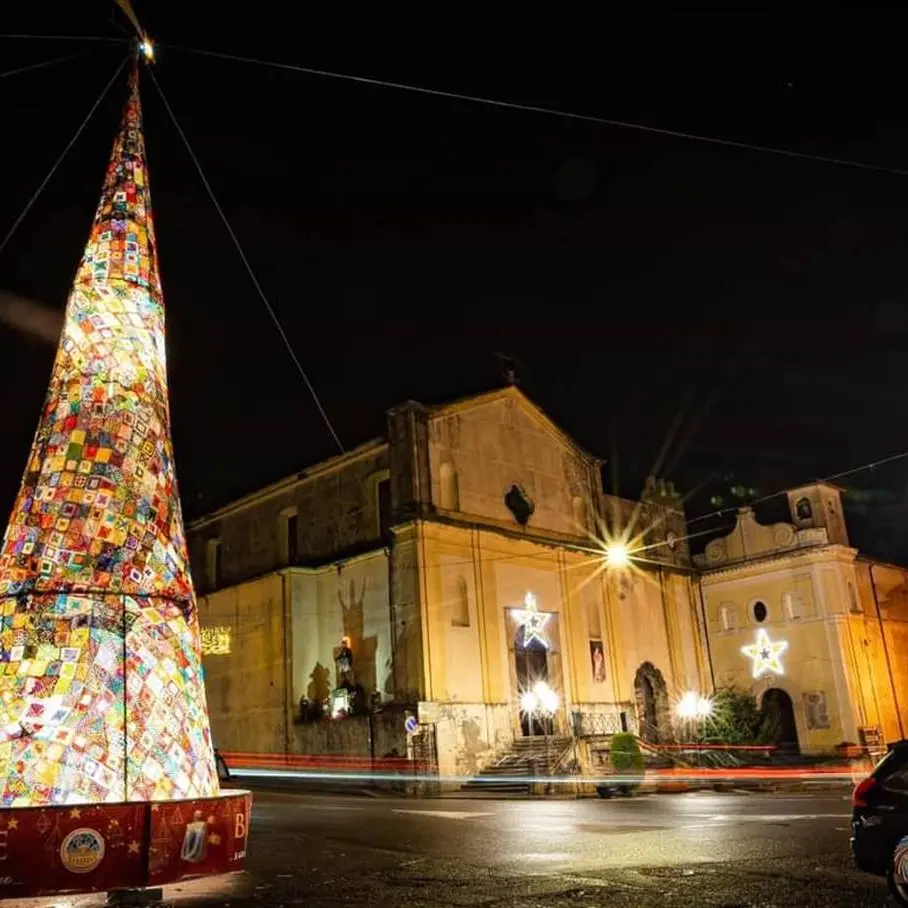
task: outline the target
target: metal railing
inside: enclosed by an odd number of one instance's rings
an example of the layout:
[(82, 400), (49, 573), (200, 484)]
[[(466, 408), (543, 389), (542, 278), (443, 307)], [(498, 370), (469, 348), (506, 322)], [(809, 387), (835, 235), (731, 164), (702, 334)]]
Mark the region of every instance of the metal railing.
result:
[(571, 734), (577, 738), (582, 738), (606, 736), (621, 733), (638, 734), (638, 723), (635, 715), (629, 711), (611, 712), (596, 712), (574, 711), (570, 715)]

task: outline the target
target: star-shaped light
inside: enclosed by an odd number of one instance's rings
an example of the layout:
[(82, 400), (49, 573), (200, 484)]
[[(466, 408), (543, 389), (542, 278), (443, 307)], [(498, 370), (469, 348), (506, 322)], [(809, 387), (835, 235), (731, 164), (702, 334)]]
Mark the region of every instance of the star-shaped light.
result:
[(140, 843), (136, 841), (130, 841), (128, 844), (128, 854), (140, 854)]
[(221, 837), (216, 833), (212, 833), (212, 834), (208, 836), (208, 840), (209, 844), (214, 845), (219, 845), (221, 841)]
[(77, 819), (81, 818), (81, 809), (77, 808), (70, 809), (69, 815), (71, 819)]
[(781, 656), (788, 648), (788, 641), (771, 641), (767, 631), (761, 628), (757, 632), (756, 643), (742, 647), (740, 651), (753, 661), (752, 675), (755, 680), (765, 673), (784, 674), (784, 669), (781, 662)]
[(18, 819), (13, 818), (7, 821), (7, 830), (16, 830), (18, 827)]
[(549, 648), (549, 641), (542, 632), (551, 617), (548, 613), (539, 613), (536, 597), (531, 593), (527, 591), (524, 602), (524, 609), (515, 611), (515, 616), (518, 621), (523, 624), (524, 632), (524, 639), (523, 644), (525, 648), (534, 639), (538, 640), (544, 647)]

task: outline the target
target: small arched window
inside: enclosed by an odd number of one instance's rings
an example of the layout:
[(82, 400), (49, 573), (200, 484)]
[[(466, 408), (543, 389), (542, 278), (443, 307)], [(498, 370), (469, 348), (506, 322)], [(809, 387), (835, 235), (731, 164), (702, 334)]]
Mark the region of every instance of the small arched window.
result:
[(454, 596), (451, 604), (451, 626), (456, 627), (466, 628), (470, 627), (470, 612), (469, 591), (466, 579), (461, 575), (457, 579), (454, 589)]
[(800, 621), (803, 615), (803, 603), (800, 594), (793, 592), (786, 592), (782, 598), (783, 606), (787, 620), (792, 621)]
[(579, 533), (585, 533), (588, 529), (586, 504), (584, 500), (581, 496), (574, 496), (572, 502), (574, 529)]
[(798, 498), (795, 507), (797, 521), (808, 521), (812, 520), (812, 508), (810, 502), (807, 497)]
[(439, 473), (439, 505), (443, 510), (454, 511), (458, 511), (460, 507), (459, 500), (459, 495), (458, 476), (453, 466), (447, 462), (441, 465)]
[(735, 622), (734, 607), (727, 604), (722, 604), (719, 609), (719, 618), (721, 629), (724, 631), (729, 631), (735, 629)]
[(206, 570), (209, 589), (217, 589), (220, 585), (222, 581), (222, 545), (220, 539), (209, 539), (207, 543), (206, 562)]

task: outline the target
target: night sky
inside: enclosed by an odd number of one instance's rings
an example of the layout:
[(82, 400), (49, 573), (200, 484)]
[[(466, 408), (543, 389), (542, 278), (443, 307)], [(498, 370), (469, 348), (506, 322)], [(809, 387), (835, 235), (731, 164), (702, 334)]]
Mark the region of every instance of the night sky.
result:
[[(384, 432), (385, 409), (408, 398), (434, 404), (504, 384), (501, 354), (512, 358), (522, 388), (587, 449), (610, 460), (605, 482), (633, 498), (667, 442), (661, 471), (691, 496), (690, 517), (713, 511), (710, 499), (739, 484), (762, 494), (907, 451), (905, 353), (908, 336), (908, 176), (864, 171), (598, 125), (196, 56), (164, 45), (184, 45), (908, 169), (903, 52), (883, 46), (908, 25), (888, 12), (828, 20), (657, 16), (547, 33), (318, 32), (287, 20), (283, 4), (256, 3), (257, 15), (218, 16), (216, 28), (188, 23), (177, 2), (134, 4), (158, 44), (155, 73), (346, 448)], [(147, 75), (143, 75), (146, 133), (168, 322), (173, 429), (185, 511), (190, 517), (337, 452)], [(125, 53), (124, 45), (0, 39), (0, 71), (88, 49), (86, 57), (0, 80), (3, 147), (0, 236), (12, 225)], [(45, 334), (62, 308), (89, 229), (125, 93), (124, 72), (0, 256), (0, 292), (26, 301)], [(0, 457), (0, 511), (12, 506), (50, 373), (55, 344), (0, 323), (3, 441)], [(880, 557), (908, 562), (908, 459), (843, 479), (854, 542)], [(82, 17), (48, 22), (43, 8), (15, 26), (16, 32), (121, 36), (127, 26), (112, 4), (96, 0)]]

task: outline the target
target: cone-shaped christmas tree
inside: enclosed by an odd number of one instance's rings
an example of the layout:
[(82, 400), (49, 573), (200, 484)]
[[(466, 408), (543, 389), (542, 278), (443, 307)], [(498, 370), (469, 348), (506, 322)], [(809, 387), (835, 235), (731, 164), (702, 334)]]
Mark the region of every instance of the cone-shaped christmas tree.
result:
[(65, 322), (40, 423), (0, 555), (0, 807), (205, 797), (218, 793), (201, 666), (198, 625), (173, 462), (166, 375), (163, 303), (159, 279), (136, 72), (88, 242), (66, 309)]

